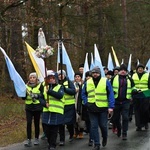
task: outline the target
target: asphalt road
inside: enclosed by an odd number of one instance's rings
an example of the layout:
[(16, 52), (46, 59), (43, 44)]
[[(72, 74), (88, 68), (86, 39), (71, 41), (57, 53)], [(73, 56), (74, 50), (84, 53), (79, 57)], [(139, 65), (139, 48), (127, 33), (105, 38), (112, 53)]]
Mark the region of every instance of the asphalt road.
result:
[[(107, 143), (106, 147), (101, 147), (102, 150), (150, 150), (150, 129), (146, 131), (147, 130), (140, 131), (136, 131), (135, 129), (134, 121), (133, 121), (129, 123), (128, 138), (126, 141), (124, 141), (120, 138), (122, 137), (118, 138), (114, 133), (113, 134), (111, 129), (109, 129), (108, 143)], [(68, 138), (68, 133), (66, 130), (66, 141), (65, 146), (61, 147), (62, 146), (57, 146), (56, 150), (90, 150), (93, 148), (88, 146), (88, 136), (89, 135), (85, 134), (83, 139), (73, 139), (75, 140), (71, 143), (69, 143)], [(45, 140), (41, 140), (40, 138), (40, 145), (38, 146), (34, 146), (27, 148), (28, 147), (24, 147), (23, 143), (14, 144), (6, 147), (0, 147), (0, 150), (47, 150), (47, 141)]]

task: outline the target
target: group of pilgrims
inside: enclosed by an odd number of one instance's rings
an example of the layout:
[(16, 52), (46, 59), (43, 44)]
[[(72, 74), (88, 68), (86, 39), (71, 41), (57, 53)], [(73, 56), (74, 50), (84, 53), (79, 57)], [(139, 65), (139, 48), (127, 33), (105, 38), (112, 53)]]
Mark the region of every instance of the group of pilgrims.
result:
[[(78, 70), (74, 75), (74, 82), (69, 79), (65, 70), (59, 70), (57, 73), (53, 70), (47, 70), (47, 75), (42, 83), (39, 82), (37, 74), (34, 72), (30, 73), (28, 81), (26, 85), (27, 92), (26, 93), (26, 97), (22, 97), (25, 102), (25, 106), (27, 125), (26, 129), (27, 133), (27, 139), (24, 143), (25, 148), (40, 144), (39, 135), (40, 137), (40, 120), (42, 120), (42, 126), (43, 134), (40, 139), (46, 139), (48, 144), (47, 150), (54, 150), (60, 146), (65, 146), (65, 142), (71, 142), (76, 139), (83, 139), (85, 134), (83, 133), (87, 133), (89, 137), (88, 141), (89, 149), (96, 150), (100, 150), (101, 146), (105, 147), (107, 145), (108, 137), (108, 129), (112, 129), (112, 131), (119, 139), (126, 140), (128, 139), (128, 124), (133, 118), (133, 113), (135, 118), (135, 130), (139, 132), (143, 130), (148, 130), (150, 119), (150, 74), (145, 71), (145, 66), (141, 64), (138, 64), (134, 72), (131, 73), (127, 71), (127, 67), (124, 63), (117, 67), (116, 67), (111, 71), (104, 67), (105, 77), (101, 77), (101, 69), (97, 66), (85, 73), (85, 80), (82, 79), (84, 67), (84, 65), (80, 64)], [(34, 126), (35, 134), (34, 141), (32, 141), (32, 121), (34, 118)], [(66, 136), (66, 130), (68, 131), (69, 135), (69, 139), (66, 139), (68, 136)], [(143, 95), (147, 92), (147, 96)]]

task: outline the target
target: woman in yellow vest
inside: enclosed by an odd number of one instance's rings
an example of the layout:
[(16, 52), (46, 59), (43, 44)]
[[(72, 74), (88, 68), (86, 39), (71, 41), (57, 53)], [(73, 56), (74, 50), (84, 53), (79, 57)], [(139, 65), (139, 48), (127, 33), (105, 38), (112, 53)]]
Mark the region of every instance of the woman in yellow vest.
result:
[(59, 70), (58, 73), (59, 83), (61, 83), (63, 85), (64, 89), (64, 100), (65, 104), (64, 109), (64, 123), (59, 126), (60, 143), (59, 144), (60, 146), (64, 146), (65, 142), (65, 125), (67, 125), (67, 128), (69, 132), (69, 142), (72, 142), (74, 133), (74, 125), (76, 120), (75, 103), (75, 94), (76, 92), (73, 82), (69, 80), (69, 79), (66, 75), (66, 73), (63, 69), (62, 72), (62, 76), (61, 74), (61, 70)]
[[(148, 126), (149, 118), (149, 109), (150, 107), (149, 98), (139, 97), (139, 99), (137, 95), (137, 98), (134, 98), (134, 106), (135, 118), (135, 122), (137, 129), (136, 127), (136, 131), (141, 131), (144, 126), (145, 130), (146, 130), (150, 127)], [(150, 89), (150, 74), (144, 71), (144, 67), (145, 68), (143, 64), (139, 64), (136, 69), (136, 73), (133, 74), (132, 78), (134, 81), (136, 89), (137, 87), (138, 92), (142, 92)]]
[(25, 105), (26, 103), (25, 108), (26, 112), (27, 128), (27, 141), (25, 141), (24, 146), (29, 147), (33, 146), (32, 145), (31, 141), (32, 129), (32, 119), (34, 118), (35, 135), (34, 145), (38, 145), (39, 144), (39, 140), (40, 126), (39, 128), (40, 120), (40, 116), (42, 111), (42, 107), (38, 99), (38, 94), (40, 94), (40, 89), (39, 91), (40, 85), (40, 84), (38, 80), (37, 76), (35, 72), (31, 73), (30, 72), (29, 79), (29, 80), (27, 84), (26, 83), (27, 93), (25, 98), (21, 98), (25, 100)]
[(43, 107), (42, 120), (43, 125), (44, 123), (44, 131), (46, 135), (49, 146), (48, 147), (49, 150), (54, 150), (56, 147), (56, 142), (58, 130), (59, 125), (63, 123), (64, 105), (63, 97), (64, 95), (64, 89), (62, 85), (58, 84), (58, 80), (57, 76), (55, 72), (50, 72), (52, 73), (47, 74), (46, 81), (43, 88), (44, 88), (43, 91), (42, 96), (39, 97), (39, 99)]

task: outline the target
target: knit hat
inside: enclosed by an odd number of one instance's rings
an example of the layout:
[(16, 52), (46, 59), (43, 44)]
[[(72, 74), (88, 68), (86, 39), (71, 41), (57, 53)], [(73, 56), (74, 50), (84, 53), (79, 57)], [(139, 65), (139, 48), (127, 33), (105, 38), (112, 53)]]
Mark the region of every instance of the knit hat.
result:
[(52, 70), (47, 70), (47, 76), (51, 76), (50, 75), (54, 76), (55, 74), (56, 73)]
[(78, 75), (82, 78), (82, 74), (80, 72), (76, 72), (74, 75), (74, 78), (77, 74)]
[(142, 64), (138, 64), (136, 70), (140, 67), (142, 67), (144, 70), (145, 66)]
[(120, 69), (120, 71), (123, 70), (127, 71), (127, 66), (125, 64), (121, 64), (120, 67), (119, 71)]
[(29, 74), (29, 77), (34, 76), (36, 79), (37, 77), (37, 76), (36, 72), (33, 72)]
[[(62, 76), (63, 74), (66, 78), (66, 74), (65, 70), (62, 70)], [(57, 72), (59, 76), (61, 74), (61, 70), (60, 70)]]
[(119, 72), (120, 68), (121, 67), (116, 66), (113, 70), (113, 71), (118, 70)]
[(92, 69), (92, 73), (99, 73), (100, 75), (100, 69), (97, 65), (97, 67), (95, 67)]

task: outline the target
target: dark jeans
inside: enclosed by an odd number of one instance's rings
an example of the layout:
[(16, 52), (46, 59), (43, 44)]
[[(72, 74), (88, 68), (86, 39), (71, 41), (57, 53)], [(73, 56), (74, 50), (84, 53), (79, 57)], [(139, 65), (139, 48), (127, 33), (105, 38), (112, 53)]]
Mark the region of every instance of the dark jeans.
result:
[(49, 142), (49, 147), (54, 147), (55, 148), (56, 147), (56, 143), (58, 131), (58, 127), (60, 126), (56, 125), (50, 125), (44, 124), (44, 130), (47, 138), (48, 144)]
[(95, 146), (96, 145), (100, 145), (100, 139), (98, 127), (100, 127), (102, 135), (103, 138), (107, 138), (108, 134), (107, 124), (108, 120), (108, 112), (106, 111), (102, 111), (104, 112), (89, 112), (89, 116), (91, 124), (91, 127), (92, 137), (94, 141)]
[[(126, 102), (128, 103), (119, 104), (115, 105), (113, 117), (113, 119), (118, 130), (121, 130), (122, 127), (122, 134), (127, 134), (128, 129), (129, 111), (130, 106), (130, 102)], [(122, 115), (122, 119), (121, 117)]]
[(34, 117), (34, 122), (35, 134), (35, 138), (39, 139), (37, 138), (39, 138), (40, 129), (39, 125), (40, 123), (40, 119), (41, 111), (32, 111), (26, 110), (26, 114), (27, 126), (27, 138), (30, 139), (31, 139), (32, 131), (32, 120)]
[[(65, 125), (59, 125), (59, 129), (60, 141), (65, 141)], [(68, 127), (67, 128), (69, 132), (70, 137), (68, 138), (73, 138), (74, 132), (74, 124), (70, 124), (66, 126)]]

